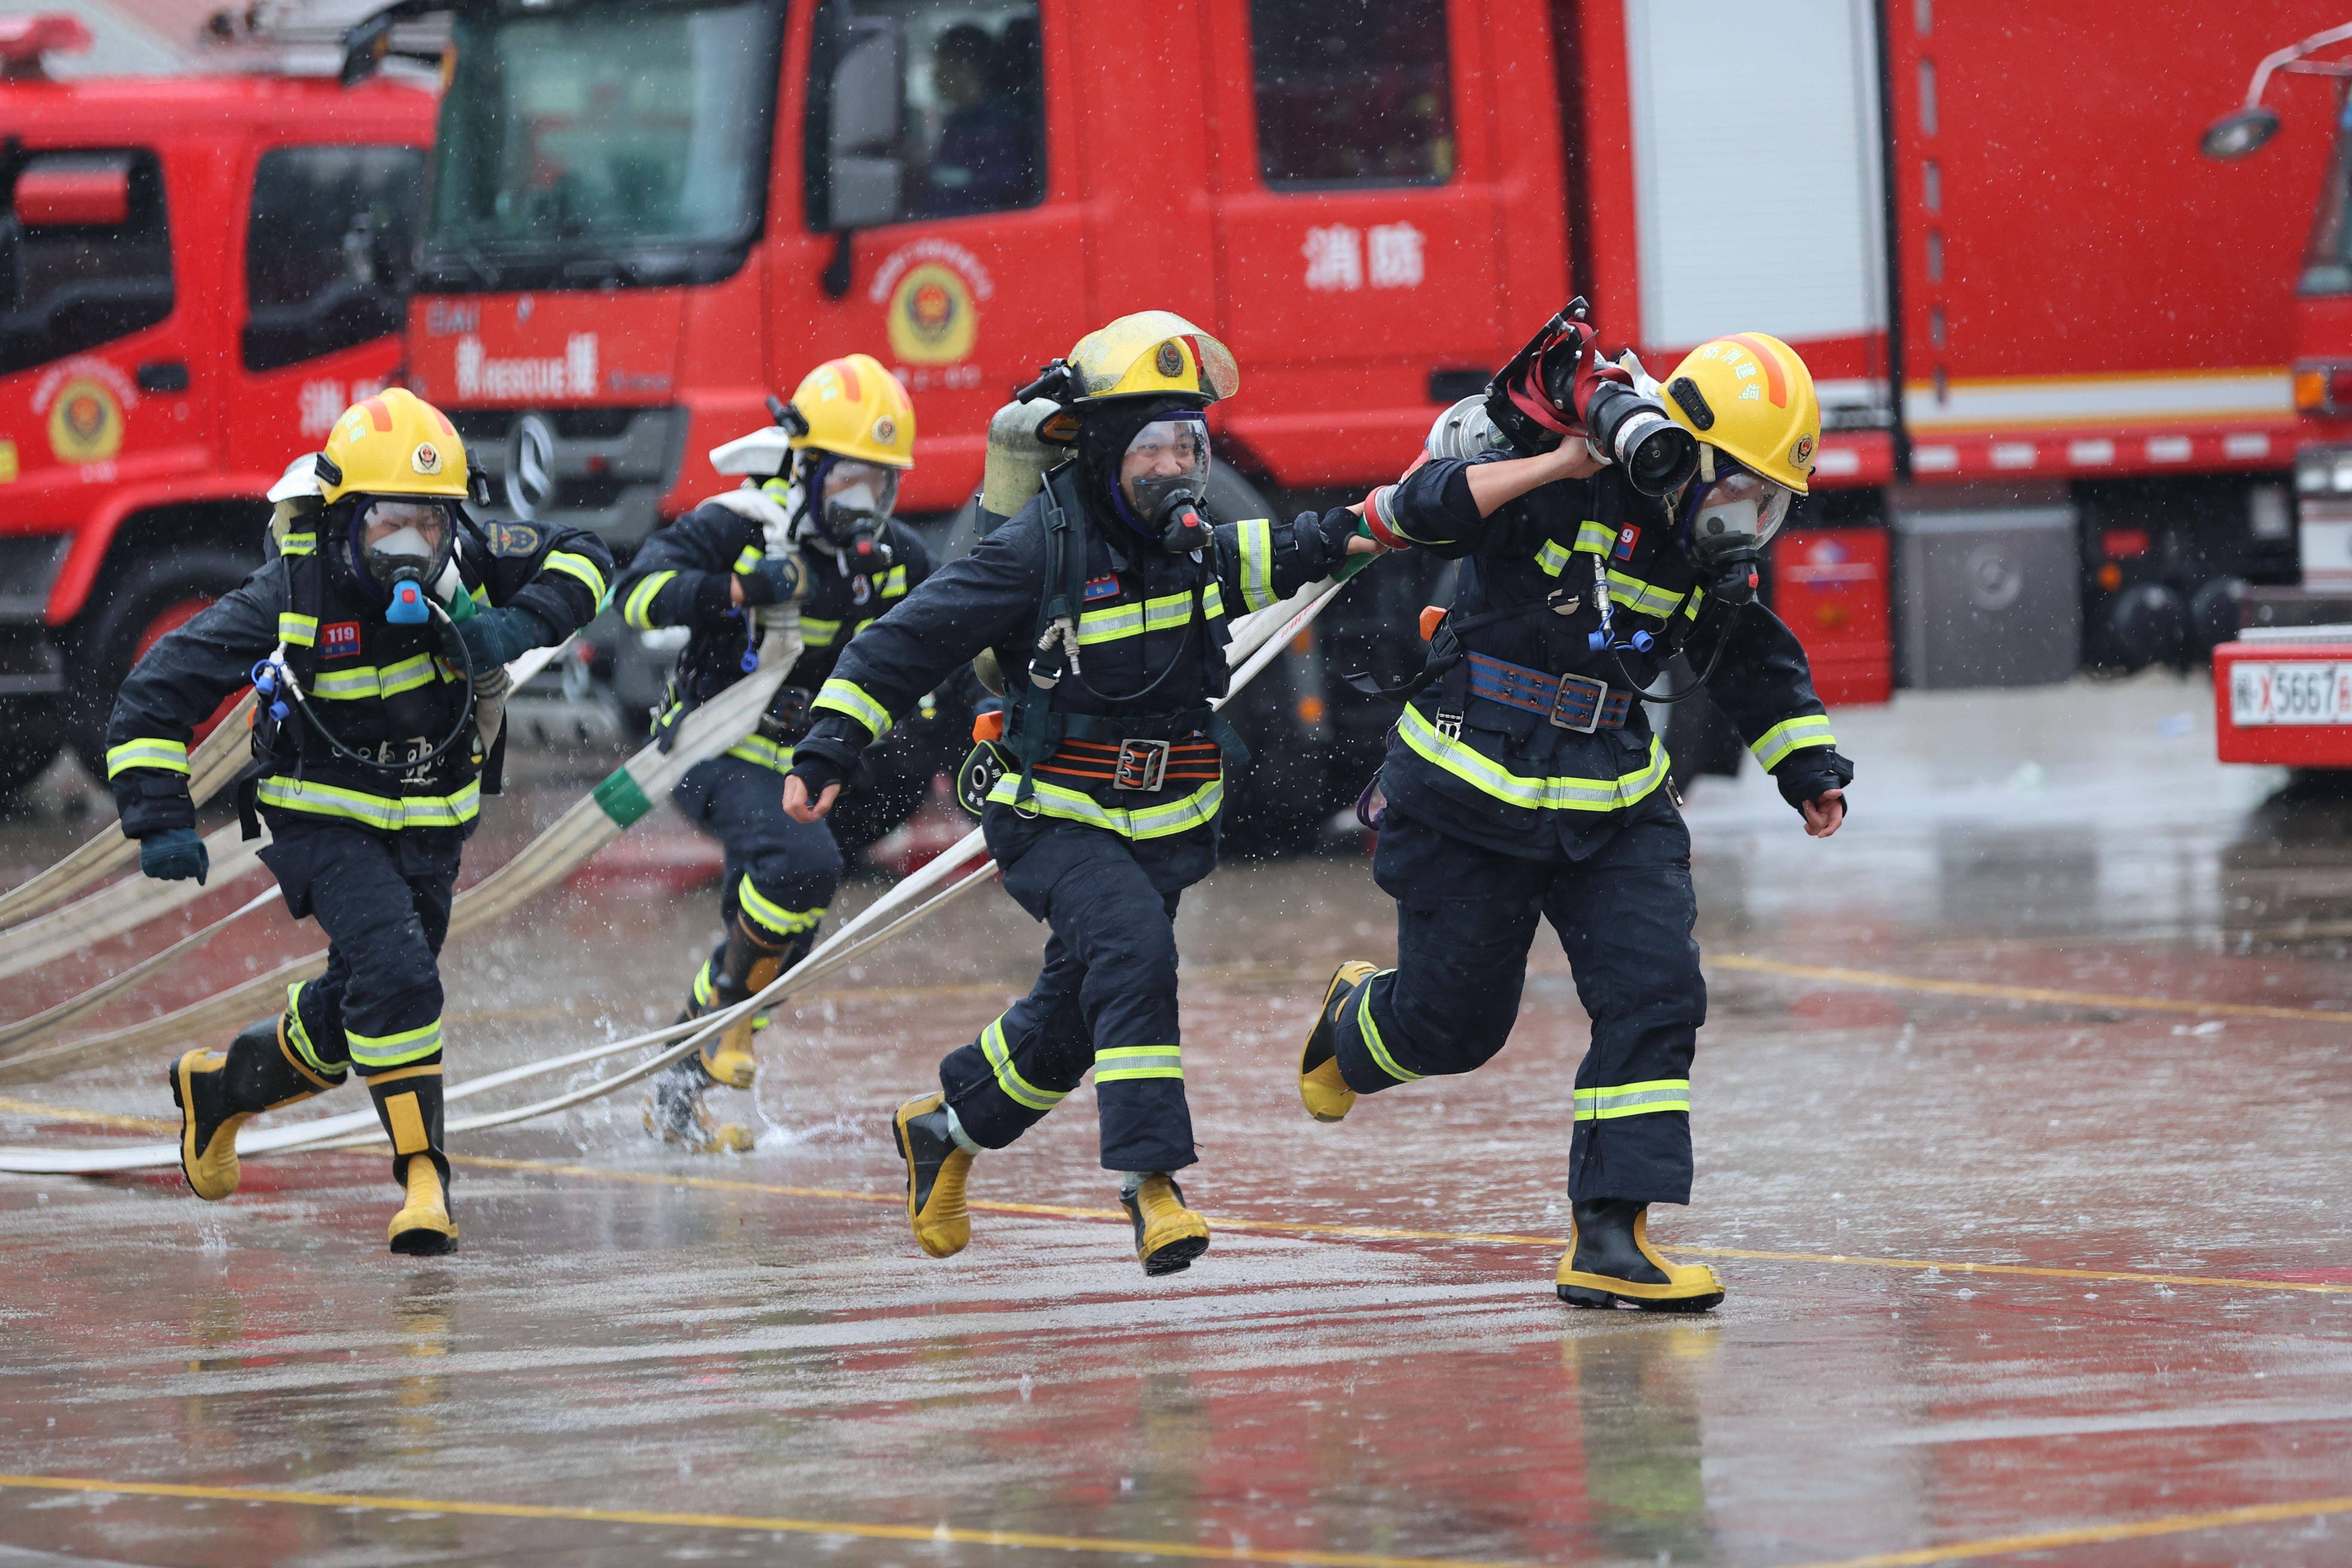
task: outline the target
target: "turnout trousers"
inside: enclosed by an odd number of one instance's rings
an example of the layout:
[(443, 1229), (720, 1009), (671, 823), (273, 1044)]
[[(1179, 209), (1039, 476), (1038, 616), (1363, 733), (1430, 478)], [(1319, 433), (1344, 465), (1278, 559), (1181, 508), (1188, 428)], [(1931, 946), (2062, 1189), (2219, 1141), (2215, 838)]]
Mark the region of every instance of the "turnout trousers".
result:
[(992, 805), (982, 820), (990, 847), (1002, 865), (1004, 888), (1025, 910), (1051, 927), (1040, 973), (1030, 994), (941, 1062), (940, 1077), (946, 1101), (971, 1140), (989, 1149), (1007, 1147), (1076, 1088), (1090, 1067), (1095, 1072), (1102, 1165), (1112, 1172), (1175, 1172), (1197, 1161), (1183, 1081), (1177, 998), (1178, 955), (1172, 925), (1181, 890), (1207, 875), (1217, 860), (1213, 830), (1202, 828), (1160, 839), (1131, 840), (1102, 829), (1047, 817), (1024, 818), (1003, 805)]
[(326, 970), (319, 977), (290, 987), (285, 1023), (288, 1044), (320, 1076), (338, 1082), (352, 1066), (363, 1077), (440, 1061), (443, 994), (436, 959), (447, 932), (462, 841), (453, 833), (385, 835), (336, 823), (304, 823), (273, 818), (273, 840), (261, 856), (278, 881), (289, 914), (314, 917), (331, 940)]
[[(731, 927), (738, 914), (771, 948), (783, 948), (817, 930), (840, 883), (844, 862), (829, 828), (822, 823), (794, 822), (782, 808), (783, 773), (763, 763), (725, 754), (698, 763), (685, 773), (670, 797), (695, 827), (719, 841), (726, 853), (722, 881), (722, 923)], [(710, 997), (702, 994), (709, 976), (717, 973), (726, 943), (723, 938), (697, 985), (698, 1003), (708, 1006)]]
[(1472, 845), (1391, 807), (1375, 851), (1375, 879), (1398, 903), (1398, 964), (1362, 984), (1339, 1021), (1337, 1056), (1347, 1087), (1365, 1095), (1428, 1077), (1472, 1072), (1502, 1048), (1517, 1018), (1528, 953), (1539, 917), (1550, 922), (1570, 961), (1580, 999), (1591, 1020), (1591, 1039), (1575, 1074), (1569, 1189), (1572, 1200), (1687, 1204), (1692, 1180), (1688, 1079), (1706, 1002), (1696, 943), (1687, 832), (1678, 813), (1661, 793), (1633, 807), (1620, 828), (1585, 858), (1521, 859)]

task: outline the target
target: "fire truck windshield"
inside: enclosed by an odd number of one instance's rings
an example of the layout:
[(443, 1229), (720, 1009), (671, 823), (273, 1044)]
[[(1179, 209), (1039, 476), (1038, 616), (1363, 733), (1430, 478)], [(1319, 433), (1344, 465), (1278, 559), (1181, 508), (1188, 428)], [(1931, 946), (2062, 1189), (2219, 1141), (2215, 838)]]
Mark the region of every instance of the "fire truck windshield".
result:
[(442, 107), (417, 285), (428, 292), (708, 282), (737, 270), (761, 225), (777, 68), (778, 7), (774, 0), (703, 5), (591, 4), (576, 6), (461, 7), (453, 22), (454, 67)]

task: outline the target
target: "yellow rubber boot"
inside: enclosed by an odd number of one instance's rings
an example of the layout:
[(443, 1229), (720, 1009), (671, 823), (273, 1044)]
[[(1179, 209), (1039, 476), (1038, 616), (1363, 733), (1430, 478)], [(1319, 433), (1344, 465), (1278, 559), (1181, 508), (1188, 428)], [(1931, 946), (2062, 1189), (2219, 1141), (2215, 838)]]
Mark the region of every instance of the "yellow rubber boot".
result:
[(1336, 1056), (1337, 1030), (1348, 1006), (1352, 1005), (1358, 987), (1379, 972), (1376, 963), (1359, 960), (1343, 963), (1332, 976), (1303, 1051), (1299, 1079), (1300, 1098), (1309, 1115), (1318, 1121), (1331, 1123), (1344, 1120), (1359, 1096), (1344, 1082)]
[(181, 1114), (181, 1153), (184, 1173), (193, 1192), (208, 1202), (224, 1199), (236, 1191), (242, 1173), (235, 1145), (238, 1130), (252, 1114), (300, 1101), (334, 1084), (299, 1064), (284, 1047), (281, 1017), (247, 1026), (225, 1053), (198, 1048), (183, 1054), (167, 1075), (173, 1100)]
[(973, 1155), (954, 1141), (942, 1093), (935, 1091), (902, 1104), (892, 1118), (893, 1140), (907, 1167), (908, 1215), (917, 1244), (931, 1258), (944, 1258), (959, 1253), (970, 1244), (970, 1216), (966, 1200), (966, 1183)]
[(1185, 1205), (1181, 1190), (1172, 1177), (1160, 1173), (1147, 1176), (1136, 1192), (1120, 1199), (1133, 1224), (1137, 1254), (1147, 1276), (1158, 1276), (1183, 1270), (1208, 1249), (1211, 1232), (1203, 1217)]
[(1582, 1308), (1610, 1308), (1622, 1302), (1645, 1310), (1693, 1313), (1707, 1311), (1725, 1300), (1725, 1289), (1711, 1268), (1702, 1265), (1675, 1265), (1653, 1249), (1646, 1236), (1646, 1205), (1622, 1199), (1573, 1203), (1571, 1241), (1556, 1275), (1556, 1291), (1561, 1301)]
[(396, 1254), (424, 1256), (445, 1254), (453, 1248), (459, 1231), (451, 1215), (440, 1171), (430, 1157), (420, 1154), (409, 1157), (405, 1175), (405, 1202), (391, 1221), (388, 1229), (389, 1248)]
[[(703, 1068), (714, 1083), (748, 1091), (755, 1082), (757, 1061), (753, 1047), (755, 1031), (765, 1023), (765, 1018), (746, 1013), (725, 1029), (716, 1042), (707, 1043), (699, 1051)], [(773, 982), (783, 969), (778, 958), (761, 958), (751, 963), (741, 994), (755, 994)]]

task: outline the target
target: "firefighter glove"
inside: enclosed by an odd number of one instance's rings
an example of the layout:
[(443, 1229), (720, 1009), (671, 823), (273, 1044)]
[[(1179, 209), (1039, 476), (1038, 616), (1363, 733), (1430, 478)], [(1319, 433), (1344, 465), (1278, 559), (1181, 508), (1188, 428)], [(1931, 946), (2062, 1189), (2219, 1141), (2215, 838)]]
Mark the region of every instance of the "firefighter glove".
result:
[(140, 857), (142, 872), (149, 878), (167, 881), (194, 879), (202, 887), (207, 880), (209, 869), (208, 849), (201, 837), (191, 827), (171, 827), (142, 838)]
[(550, 640), (541, 623), (530, 612), (516, 606), (486, 610), (457, 625), (457, 630), (477, 673), (505, 666), (530, 649)]
[(799, 587), (800, 574), (796, 564), (789, 556), (763, 556), (751, 572), (738, 574), (737, 579), (741, 585), (742, 603), (749, 607), (792, 602)]
[(840, 784), (845, 791), (856, 784), (861, 756), (845, 741), (814, 732), (794, 745), (790, 776), (800, 778), (812, 804), (821, 799), (825, 788)]
[(1825, 791), (1847, 787), (1855, 773), (1853, 763), (1831, 747), (1811, 747), (1793, 752), (1774, 769), (1775, 781), (1785, 800), (1793, 807), (1801, 810), (1805, 804), (1816, 802)]

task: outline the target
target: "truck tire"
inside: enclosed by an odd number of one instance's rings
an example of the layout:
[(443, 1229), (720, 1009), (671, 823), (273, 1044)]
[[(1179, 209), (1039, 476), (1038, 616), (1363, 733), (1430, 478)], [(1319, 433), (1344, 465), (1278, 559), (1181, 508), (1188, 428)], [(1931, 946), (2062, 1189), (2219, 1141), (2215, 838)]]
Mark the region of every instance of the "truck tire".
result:
[(48, 696), (0, 699), (0, 803), (9, 800), (44, 773), (64, 745), (64, 730), (58, 699)]
[[(65, 739), (82, 765), (98, 781), (105, 780), (105, 734), (116, 693), (139, 659), (154, 642), (243, 583), (259, 563), (258, 552), (249, 555), (215, 545), (195, 545), (161, 552), (133, 564), (110, 582), (101, 582), (67, 644)], [(201, 738), (221, 716), (218, 710), (196, 732)], [(221, 712), (236, 699), (234, 692), (223, 701)]]

